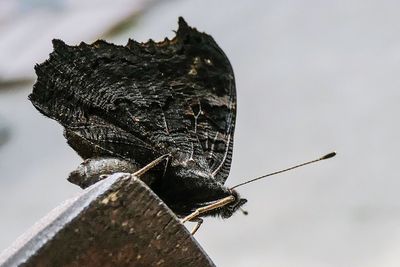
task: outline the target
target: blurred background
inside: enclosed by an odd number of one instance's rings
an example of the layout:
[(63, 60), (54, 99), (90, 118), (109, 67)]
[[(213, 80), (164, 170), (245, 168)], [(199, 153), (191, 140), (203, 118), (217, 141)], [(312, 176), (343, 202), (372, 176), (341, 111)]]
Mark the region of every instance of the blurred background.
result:
[(72, 45), (82, 41), (92, 42), (99, 38), (124, 45), (129, 37), (143, 42), (148, 39), (161, 40), (166, 36), (172, 38), (177, 27), (177, 16), (183, 16), (189, 24), (212, 35), (229, 57), (235, 71), (238, 97), (238, 112), (233, 163), (227, 184), (231, 186), (247, 179), (314, 158), (333, 150), (338, 152), (337, 158), (239, 188), (242, 195), (248, 199), (248, 217), (239, 213), (228, 220), (207, 219), (195, 237), (218, 266), (400, 266), (400, 181), (397, 167), (400, 144), (398, 118), (400, 111), (400, 3), (396, 1), (361, 1), (357, 0), (335, 1), (262, 1), (196, 0), (176, 1), (117, 0), (111, 1), (47, 0), (0, 0), (0, 250), (4, 249), (35, 222), (64, 200), (81, 191), (64, 178), (82, 161), (65, 142), (61, 126), (39, 114), (27, 99), (35, 79), (34, 64), (44, 61), (52, 50), (51, 39), (59, 38)]

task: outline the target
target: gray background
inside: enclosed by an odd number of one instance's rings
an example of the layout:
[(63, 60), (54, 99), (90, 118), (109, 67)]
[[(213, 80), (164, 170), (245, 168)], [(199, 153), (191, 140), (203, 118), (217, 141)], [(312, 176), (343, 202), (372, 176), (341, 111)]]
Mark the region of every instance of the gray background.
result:
[[(233, 163), (227, 185), (234, 185), (247, 179), (303, 161), (312, 159), (335, 149), (339, 155), (334, 159), (239, 188), (240, 193), (250, 201), (246, 206), (250, 216), (237, 215), (227, 220), (208, 218), (196, 236), (199, 242), (218, 266), (399, 266), (400, 244), (400, 183), (397, 165), (400, 145), (398, 120), (400, 93), (400, 4), (396, 1), (192, 1), (160, 1), (151, 4), (132, 27), (111, 40), (124, 44), (129, 36), (142, 42), (150, 38), (158, 40), (175, 35), (171, 31), (177, 28), (177, 18), (180, 14), (193, 26), (212, 35), (229, 57), (235, 71), (238, 97), (238, 112)], [(63, 200), (76, 194), (79, 190), (64, 179), (73, 168), (80, 163), (80, 159), (65, 143), (60, 125), (40, 115), (26, 99), (32, 85), (27, 85), (15, 90), (0, 90), (0, 121), (9, 126), (10, 140), (0, 148), (0, 249), (7, 247), (16, 237)]]

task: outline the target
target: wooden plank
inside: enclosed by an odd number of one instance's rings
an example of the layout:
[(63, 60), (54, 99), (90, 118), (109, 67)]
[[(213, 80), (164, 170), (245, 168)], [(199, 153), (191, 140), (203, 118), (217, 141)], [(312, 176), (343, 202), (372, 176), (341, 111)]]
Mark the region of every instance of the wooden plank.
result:
[(128, 174), (113, 174), (104, 180), (88, 188), (75, 198), (67, 201), (55, 209), (39, 222), (29, 231), (21, 237), (8, 249), (0, 255), (0, 266), (203, 266), (215, 266), (191, 235), (164, 203), (140, 180)]

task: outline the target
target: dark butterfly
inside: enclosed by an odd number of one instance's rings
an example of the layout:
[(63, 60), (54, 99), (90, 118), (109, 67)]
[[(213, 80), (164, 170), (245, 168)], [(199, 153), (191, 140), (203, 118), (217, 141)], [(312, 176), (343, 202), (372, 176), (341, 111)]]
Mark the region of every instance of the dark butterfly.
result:
[(29, 97), (35, 107), (44, 115), (58, 121), (65, 129), (64, 134), (70, 146), (85, 160), (77, 170), (71, 173), (69, 180), (85, 188), (113, 172), (134, 172), (157, 158), (168, 155), (167, 160), (146, 172), (143, 178), (156, 194), (179, 216), (189, 216), (185, 220), (194, 220), (198, 216), (218, 215), (227, 219), (246, 202), (237, 192), (224, 186), (231, 165), (236, 111), (236, 91), (233, 70), (227, 57), (211, 36), (188, 26), (183, 18), (179, 18), (179, 27), (174, 38), (159, 42), (149, 41), (143, 44), (130, 39), (126, 46), (119, 46), (100, 40), (90, 45), (83, 43), (77, 46), (69, 46), (60, 40), (53, 40), (54, 49), (49, 59), (35, 67), (38, 78)]

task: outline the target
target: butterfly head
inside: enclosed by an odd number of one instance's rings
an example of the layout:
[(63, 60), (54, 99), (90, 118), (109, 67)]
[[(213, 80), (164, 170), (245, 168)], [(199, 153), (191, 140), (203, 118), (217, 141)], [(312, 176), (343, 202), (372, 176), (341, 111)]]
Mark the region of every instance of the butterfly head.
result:
[(247, 199), (241, 198), (239, 193), (235, 190), (234, 189), (230, 190), (231, 194), (234, 198), (234, 200), (221, 208), (219, 213), (222, 218), (229, 218), (247, 202)]

